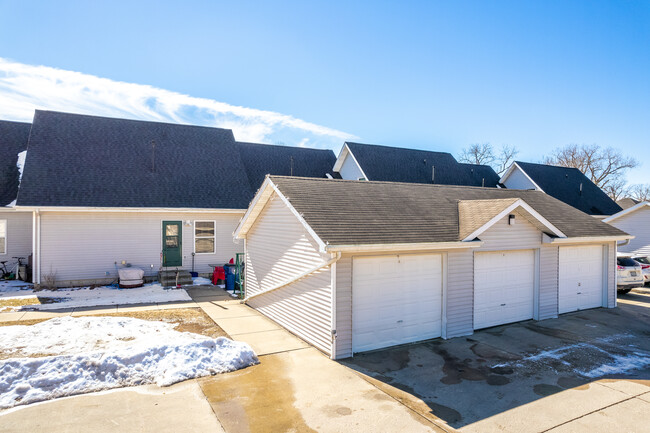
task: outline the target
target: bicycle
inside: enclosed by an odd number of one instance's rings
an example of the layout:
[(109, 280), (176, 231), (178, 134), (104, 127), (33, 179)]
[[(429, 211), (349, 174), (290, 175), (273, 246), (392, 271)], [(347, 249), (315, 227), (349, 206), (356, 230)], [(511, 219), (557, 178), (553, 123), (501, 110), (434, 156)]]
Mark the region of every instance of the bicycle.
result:
[(18, 280), (19, 268), (23, 265), (22, 261), (26, 257), (11, 257), (14, 259), (18, 259), (16, 263), (8, 269), (6, 263), (9, 261), (0, 261), (0, 271), (2, 272), (2, 276), (0, 276), (0, 279), (5, 280)]

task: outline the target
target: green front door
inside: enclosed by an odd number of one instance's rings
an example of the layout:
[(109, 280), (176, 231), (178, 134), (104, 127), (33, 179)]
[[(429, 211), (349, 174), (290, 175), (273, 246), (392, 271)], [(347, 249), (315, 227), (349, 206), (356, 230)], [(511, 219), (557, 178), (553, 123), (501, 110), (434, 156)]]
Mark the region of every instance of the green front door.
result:
[(181, 221), (163, 221), (162, 231), (163, 257), (163, 267), (177, 267), (182, 266), (182, 234)]

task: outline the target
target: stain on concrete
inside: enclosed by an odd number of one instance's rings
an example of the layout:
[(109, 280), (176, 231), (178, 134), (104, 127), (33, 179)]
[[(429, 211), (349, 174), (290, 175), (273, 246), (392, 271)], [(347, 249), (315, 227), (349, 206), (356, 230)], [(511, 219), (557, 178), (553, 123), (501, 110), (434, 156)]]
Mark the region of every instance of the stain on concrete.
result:
[(486, 380), (489, 385), (498, 386), (506, 385), (507, 384), (511, 382), (512, 381), (508, 378), (504, 376), (500, 375), (489, 375)]
[(490, 369), (491, 373), (497, 374), (500, 375), (510, 375), (514, 373), (514, 369), (512, 367), (506, 366), (495, 366)]
[(537, 384), (532, 387), (534, 388), (533, 389), (534, 393), (540, 396), (544, 397), (563, 391), (563, 388), (562, 388), (558, 386), (547, 384)]
[(352, 410), (348, 407), (336, 405), (329, 405), (327, 406), (326, 406), (322, 409), (328, 416), (333, 417), (337, 417), (348, 416), (352, 414)]
[(463, 419), (460, 413), (452, 408), (434, 402), (430, 400), (423, 400), (431, 409), (431, 414), (444, 420), (449, 424), (454, 424), (458, 423)]
[(486, 344), (480, 343), (476, 343), (471, 346), (470, 349), (477, 357), (495, 360), (509, 360), (507, 361), (517, 360), (521, 359), (521, 356), (507, 352)]
[(557, 379), (557, 385), (565, 389), (573, 389), (584, 390), (589, 389), (589, 381), (583, 378), (566, 376), (562, 376)]
[(240, 432), (262, 433), (271, 431), (314, 432), (305, 422), (300, 413), (294, 406), (295, 401), (294, 390), (290, 380), (284, 372), (290, 367), (279, 355), (269, 355), (260, 359), (261, 363), (255, 366), (229, 373), (200, 379), (199, 384), (209, 403), (226, 431), (239, 433)]
[(368, 353), (355, 355), (353, 363), (365, 369), (383, 374), (389, 372), (402, 370), (407, 367), (410, 361), (409, 346), (405, 347), (399, 347), (382, 351), (381, 356), (379, 356), (375, 353)]
[(551, 337), (560, 339), (563, 342), (568, 343), (576, 341), (578, 339), (577, 336), (567, 331), (560, 329), (553, 328), (537, 325), (531, 323), (524, 325), (525, 328), (536, 333)]

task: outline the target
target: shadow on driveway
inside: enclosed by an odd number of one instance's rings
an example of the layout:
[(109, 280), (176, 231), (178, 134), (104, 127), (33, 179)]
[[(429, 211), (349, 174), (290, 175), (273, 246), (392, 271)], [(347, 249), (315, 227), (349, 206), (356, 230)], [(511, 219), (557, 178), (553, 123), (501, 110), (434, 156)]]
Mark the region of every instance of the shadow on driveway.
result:
[(586, 385), (600, 378), (650, 379), (650, 295), (631, 292), (620, 297), (618, 308), (589, 310), (563, 315), (559, 318), (538, 322), (530, 321), (478, 331), (470, 336), (445, 340), (439, 339), (357, 355), (341, 363), (371, 378), (376, 385), (404, 402), (404, 393), (413, 401), (404, 403), (428, 417), (439, 417), (456, 429), (567, 389), (588, 389)]

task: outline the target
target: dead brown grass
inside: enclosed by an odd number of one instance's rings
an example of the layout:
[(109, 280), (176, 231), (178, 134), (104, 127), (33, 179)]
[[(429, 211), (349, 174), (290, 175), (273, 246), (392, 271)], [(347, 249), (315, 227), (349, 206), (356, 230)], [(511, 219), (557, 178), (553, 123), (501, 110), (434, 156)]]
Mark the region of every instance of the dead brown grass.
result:
[[(212, 319), (199, 308), (184, 308), (180, 309), (155, 310), (117, 313), (97, 314), (76, 317), (99, 317), (103, 316), (116, 317), (128, 317), (152, 321), (161, 321), (175, 325), (174, 329), (180, 332), (190, 332), (206, 336), (212, 338), (216, 338), (222, 336), (229, 337), (227, 333), (220, 328)], [(0, 326), (23, 325), (30, 326), (50, 319), (32, 319), (34, 320), (22, 321), (0, 322)], [(14, 357), (19, 354), (17, 351), (7, 352), (0, 351), (0, 360)], [(51, 354), (44, 353), (29, 356), (34, 358), (38, 357), (51, 356)]]
[(28, 305), (40, 304), (41, 303), (37, 297), (27, 297), (29, 298), (7, 299), (0, 299), (0, 312), (4, 310), (11, 311), (13, 307), (18, 307)]

